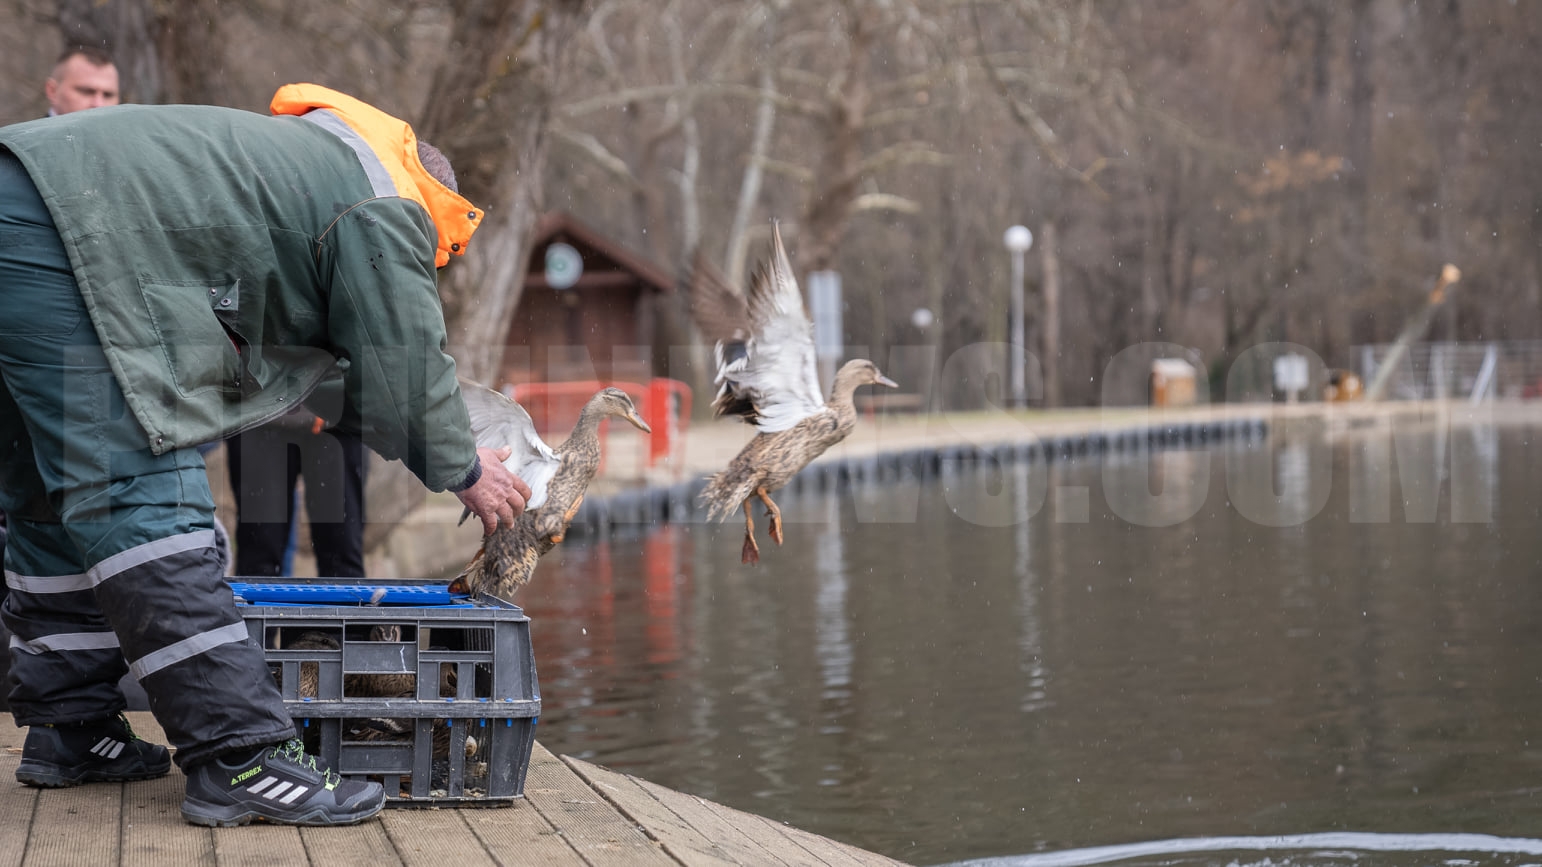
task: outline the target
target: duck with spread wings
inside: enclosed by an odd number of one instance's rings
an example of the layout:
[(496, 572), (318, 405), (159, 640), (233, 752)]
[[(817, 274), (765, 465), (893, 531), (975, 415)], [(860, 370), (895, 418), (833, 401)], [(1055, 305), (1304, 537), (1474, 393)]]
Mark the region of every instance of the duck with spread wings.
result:
[(625, 392), (612, 386), (600, 390), (586, 403), (570, 436), (561, 444), (551, 449), (541, 440), (528, 413), (514, 401), (480, 385), (462, 380), (461, 386), (478, 446), (496, 447), (511, 446), (514, 451), (509, 460), (520, 462), (521, 470), (515, 471), (531, 485), (533, 496), (525, 512), (517, 517), (512, 527), (501, 527), (486, 537), (472, 561), (451, 584), (451, 591), (476, 595), (488, 593), (507, 599), (530, 579), (538, 560), (562, 541), (598, 469), (601, 455), (599, 425), (606, 417), (620, 417), (647, 434), (652, 430), (639, 416), (633, 402)]
[(698, 255), (692, 276), (692, 310), (698, 325), (715, 344), (717, 394), (713, 405), (716, 416), (735, 415), (758, 428), (758, 433), (722, 471), (712, 476), (700, 496), (711, 520), (722, 521), (743, 506), (746, 530), (740, 559), (749, 565), (759, 562), (759, 548), (754, 538), (753, 503), (757, 499), (766, 506), (771, 539), (779, 545), (785, 540), (780, 510), (770, 496), (827, 449), (846, 438), (854, 429), (857, 415), (852, 398), (857, 387), (870, 384), (897, 387), (871, 360), (851, 359), (837, 371), (828, 401), (820, 394), (813, 330), (776, 223), (772, 223), (772, 255), (755, 272), (747, 298), (739, 295)]

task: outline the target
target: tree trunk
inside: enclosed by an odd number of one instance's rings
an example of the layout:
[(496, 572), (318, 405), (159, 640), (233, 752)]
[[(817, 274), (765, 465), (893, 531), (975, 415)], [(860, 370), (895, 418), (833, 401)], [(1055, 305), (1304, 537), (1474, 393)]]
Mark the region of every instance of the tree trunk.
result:
[[(1350, 113), (1346, 151), (1351, 165), (1344, 182), (1348, 199), (1346, 214), (1346, 241), (1347, 259), (1345, 296), (1350, 300), (1349, 309), (1358, 310), (1360, 301), (1368, 292), (1372, 278), (1371, 255), (1369, 241), (1370, 179), (1371, 175), (1374, 96), (1372, 73), (1374, 26), (1372, 0), (1354, 0), (1350, 8), (1352, 19), (1350, 33)], [(1335, 348), (1345, 348), (1355, 339), (1352, 333), (1340, 333)]]
[(741, 285), (745, 277), (750, 219), (759, 200), (763, 174), (762, 161), (767, 157), (776, 117), (774, 73), (771, 64), (760, 67), (759, 80), (762, 97), (757, 106), (751, 143), (729, 234), (724, 272), (734, 286)]
[(1047, 219), (1042, 222), (1039, 239), (1043, 282), (1042, 371), (1044, 382), (1044, 404), (1047, 408), (1060, 406), (1059, 360), (1060, 300), (1060, 267), (1056, 226), (1053, 221)]
[(455, 46), (434, 74), (421, 120), (414, 126), (420, 137), (441, 147), (455, 166), (462, 193), (488, 213), (464, 257), (447, 269), (440, 287), (453, 354), (464, 376), (490, 383), (501, 365), (512, 315), (520, 297), (529, 257), (528, 237), (540, 216), (547, 141), (545, 133), (557, 82), (589, 5), (581, 0), (523, 0), (459, 0), (452, 4), (454, 25), (449, 44)]
[[(104, 49), (111, 55), (119, 72), (123, 101), (153, 104), (166, 101), (163, 80), (161, 41), (158, 35), (162, 25), (150, 0), (58, 0), (57, 21), (65, 45), (88, 45)], [(185, 5), (188, 0), (179, 0), (175, 5)], [(212, 51), (201, 56), (213, 57)]]
[(862, 16), (849, 9), (845, 17), (847, 59), (837, 81), (832, 83), (825, 123), (823, 150), (815, 175), (796, 254), (795, 271), (801, 274), (833, 268), (839, 244), (847, 228), (862, 177), (862, 138), (869, 99), (867, 76), (872, 46), (872, 35), (863, 25)]
[[(459, 0), (453, 4), (453, 29), (449, 44), (456, 47), (435, 71), (421, 118), (413, 125), (416, 134), (443, 150), (454, 165), (462, 194), (487, 212), (466, 253), (447, 268), (439, 286), (452, 353), (462, 376), (493, 385), (502, 363), (513, 312), (519, 300), (529, 259), (528, 238), (541, 213), (547, 123), (557, 80), (576, 31), (580, 28), (588, 4), (574, 0), (503, 2), (499, 0)], [(427, 492), (399, 464), (376, 463), (369, 481), (370, 516), (365, 540), (371, 549), (423, 500)]]

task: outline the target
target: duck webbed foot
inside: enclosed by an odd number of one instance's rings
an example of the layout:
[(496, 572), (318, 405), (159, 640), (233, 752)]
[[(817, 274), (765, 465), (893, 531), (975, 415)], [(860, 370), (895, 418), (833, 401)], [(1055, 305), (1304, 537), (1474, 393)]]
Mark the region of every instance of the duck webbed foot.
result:
[(754, 565), (759, 562), (759, 551), (758, 546), (754, 539), (754, 526), (751, 506), (753, 502), (748, 499), (742, 504), (745, 517), (746, 532), (741, 554), (741, 564)]
[(782, 520), (779, 507), (773, 502), (764, 487), (756, 489), (756, 495), (766, 506), (769, 519), (769, 532), (772, 539), (779, 546), (783, 544)]

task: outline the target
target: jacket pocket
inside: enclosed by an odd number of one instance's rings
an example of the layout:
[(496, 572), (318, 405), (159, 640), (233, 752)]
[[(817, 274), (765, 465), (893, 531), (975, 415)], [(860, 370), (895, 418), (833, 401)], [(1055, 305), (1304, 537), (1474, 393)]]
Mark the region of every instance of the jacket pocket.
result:
[(183, 396), (190, 397), (214, 391), (239, 396), (242, 387), (241, 362), (238, 347), (216, 313), (222, 301), (227, 308), (235, 305), (240, 281), (186, 282), (140, 278), (140, 289), (148, 312), (154, 339), (158, 341), (175, 388)]

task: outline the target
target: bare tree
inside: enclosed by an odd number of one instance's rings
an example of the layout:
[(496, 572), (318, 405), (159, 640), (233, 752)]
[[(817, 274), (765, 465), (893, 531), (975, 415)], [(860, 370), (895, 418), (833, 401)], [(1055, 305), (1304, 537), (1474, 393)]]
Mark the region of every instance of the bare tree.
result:
[(568, 54), (590, 8), (584, 0), (529, 0), (512, 3), (501, 0), (454, 0), (451, 7), (453, 53), (445, 53), (435, 68), (417, 130), (424, 139), (438, 143), (455, 164), (464, 194), (483, 205), (489, 214), (463, 260), (450, 269), (440, 287), (452, 343), (452, 352), (467, 375), (480, 380), (490, 377), (502, 360), (506, 337), (527, 269), (529, 235), (543, 209), (543, 182), (548, 144), (547, 127)]
[[(1334, 364), (1347, 363), (1350, 343), (1391, 336), (1424, 278), (1440, 261), (1460, 261), (1466, 289), (1438, 328), (1444, 338), (1536, 337), (1542, 304), (1542, 256), (1531, 242), (1541, 224), (1536, 139), (1542, 12), (1535, 4), (1302, 0), (1147, 0), (1138, 4), (1084, 0), (521, 0), (361, 0), (347, 5), (255, 0), (233, 6), (202, 0), (0, 0), (16, 27), (0, 29), (0, 103), (21, 119), (41, 113), (40, 81), (60, 42), (109, 40), (136, 100), (217, 102), (262, 111), (280, 69), (285, 80), (314, 80), (350, 91), (406, 118), (453, 156), (469, 195), (490, 213), (471, 252), (447, 272), (442, 292), (458, 359), (476, 377), (492, 371), (528, 265), (527, 234), (541, 210), (557, 206), (678, 270), (699, 247), (739, 280), (770, 216), (780, 218), (800, 268), (834, 267), (846, 274), (848, 342), (873, 348), (923, 341), (940, 354), (1005, 335), (1004, 226), (1022, 221), (1041, 230), (1030, 286), (1045, 303), (1057, 274), (1060, 287), (1062, 401), (1097, 401), (1102, 363), (1129, 342), (1160, 339), (1196, 347), (1219, 365), (1258, 339), (1302, 341)], [(668, 341), (694, 343), (686, 323), (665, 313)], [(918, 306), (939, 316), (923, 334), (909, 320)], [(1055, 343), (1041, 306), (1034, 331)], [(1043, 228), (1052, 223), (1060, 240), (1053, 258)]]

